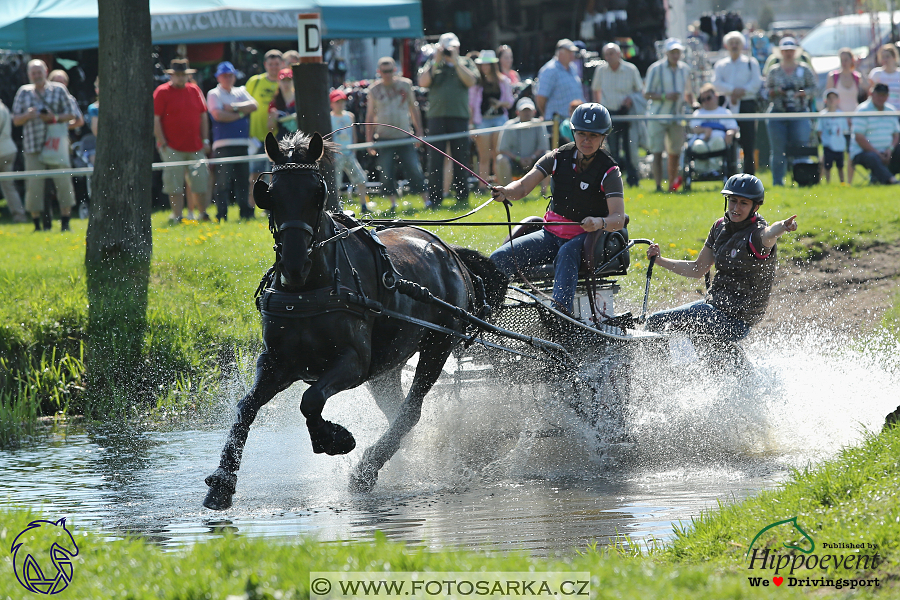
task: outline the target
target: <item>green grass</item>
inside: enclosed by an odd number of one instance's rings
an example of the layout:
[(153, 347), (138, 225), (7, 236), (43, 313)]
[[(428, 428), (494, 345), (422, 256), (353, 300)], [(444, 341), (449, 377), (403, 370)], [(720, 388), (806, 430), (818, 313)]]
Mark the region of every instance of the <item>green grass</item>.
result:
[[(171, 227), (164, 212), (153, 214), (154, 250), (149, 291), (148, 330), (144, 343), (146, 369), (132, 403), (141, 412), (163, 405), (174, 409), (202, 402), (222, 376), (236, 373), (237, 355), (252, 354), (261, 346), (259, 323), (252, 296), (260, 278), (273, 260), (272, 241), (264, 218), (244, 224), (235, 218), (223, 225), (188, 223)], [(85, 221), (75, 220), (72, 233), (49, 232), (33, 233), (31, 224), (0, 223), (0, 279), (5, 301), (0, 308), (0, 392), (14, 400), (38, 403), (37, 412), (44, 415), (80, 412), (87, 305), (84, 266)], [(781, 259), (814, 259), (832, 247), (858, 251), (879, 244), (895, 244), (900, 238), (900, 220), (892, 187), (871, 187), (859, 181), (852, 188), (835, 183), (806, 189), (770, 188), (762, 213), (770, 222), (798, 213), (799, 233), (785, 237), (780, 244)], [(711, 223), (723, 213), (719, 183), (698, 183), (690, 194), (658, 194), (646, 180), (641, 187), (627, 191), (626, 208), (631, 217), (630, 235), (658, 241), (667, 257), (691, 259), (701, 250)], [(504, 227), (435, 227), (444, 240), (491, 252), (507, 233)], [(665, 300), (698, 285), (658, 268), (654, 271), (653, 297)], [(620, 280), (626, 298), (638, 299), (643, 288), (644, 246), (638, 246), (632, 253), (632, 277)], [(420, 198), (406, 197), (399, 217), (436, 219), (460, 215), (462, 208), (449, 206), (437, 211), (423, 211)], [(536, 192), (513, 205), (512, 219), (544, 213), (547, 202)], [(495, 202), (472, 218), (479, 221), (506, 221), (504, 208)], [(472, 196), (471, 207), (483, 202), (487, 196)], [(899, 316), (896, 308), (885, 316), (889, 323)], [(147, 389), (158, 399), (147, 403)], [(388, 208), (386, 200), (379, 200), (380, 209)]]
[[(591, 598), (703, 599), (819, 597), (825, 591), (827, 597), (895, 597), (900, 577), (900, 506), (894, 498), (900, 479), (900, 428), (893, 428), (813, 469), (795, 472), (792, 480), (776, 490), (705, 513), (684, 528), (676, 528), (676, 537), (670, 545), (654, 544), (642, 551), (624, 539), (598, 540), (601, 544), (579, 549), (562, 559), (542, 560), (525, 555), (461, 551), (435, 551), (387, 541), (383, 534), (376, 534), (371, 541), (347, 543), (319, 543), (308, 538), (285, 544), (227, 533), (176, 552), (166, 552), (142, 539), (110, 540), (101, 535), (81, 530), (77, 518), (69, 524), (80, 550), (71, 587), (64, 593), (73, 598), (224, 598), (229, 595), (248, 598), (309, 598), (310, 571), (421, 572), (533, 571), (591, 572)], [(745, 553), (756, 534), (769, 523), (797, 516), (797, 521), (816, 542), (818, 554), (853, 555), (854, 550), (824, 549), (824, 543), (876, 543), (883, 561), (876, 569), (835, 569), (794, 572), (796, 578), (879, 579), (880, 587), (865, 589), (862, 594), (830, 588), (752, 587), (747, 578), (759, 574), (771, 579), (773, 572), (750, 571)], [(41, 516), (28, 511), (0, 510), (0, 544), (7, 547), (28, 522)], [(21, 589), (13, 576), (10, 554), (0, 559), (0, 597), (21, 597)], [(783, 529), (771, 529), (755, 545), (787, 554), (781, 544), (797, 539)]]

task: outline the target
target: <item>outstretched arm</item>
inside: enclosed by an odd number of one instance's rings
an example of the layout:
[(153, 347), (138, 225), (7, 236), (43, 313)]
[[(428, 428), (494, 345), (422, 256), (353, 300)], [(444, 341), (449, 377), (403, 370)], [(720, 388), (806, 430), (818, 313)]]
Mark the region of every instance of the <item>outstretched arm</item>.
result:
[(698, 279), (704, 276), (710, 269), (714, 263), (715, 257), (711, 248), (704, 246), (695, 261), (675, 260), (667, 259), (661, 256), (659, 245), (654, 243), (649, 246), (647, 254), (648, 259), (656, 256), (655, 264), (665, 269), (682, 276)]
[(541, 170), (535, 167), (523, 177), (506, 186), (495, 186), (491, 188), (492, 196), (494, 200), (501, 202), (505, 200), (518, 200), (528, 195), (546, 176)]
[(763, 245), (767, 248), (773, 247), (780, 236), (787, 232), (792, 232), (797, 230), (798, 226), (796, 222), (797, 215), (794, 215), (789, 218), (766, 227), (763, 231), (761, 235)]

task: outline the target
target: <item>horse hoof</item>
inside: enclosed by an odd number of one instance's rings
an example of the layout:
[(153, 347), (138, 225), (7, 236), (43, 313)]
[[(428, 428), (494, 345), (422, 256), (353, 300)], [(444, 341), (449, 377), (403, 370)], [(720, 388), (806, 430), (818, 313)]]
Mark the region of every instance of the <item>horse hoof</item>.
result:
[(362, 466), (362, 463), (351, 473), (349, 485), (349, 491), (356, 493), (369, 493), (374, 487), (377, 481), (378, 473), (372, 466)]
[(350, 453), (355, 448), (356, 444), (354, 437), (347, 429), (338, 424), (323, 420), (323, 424), (317, 427), (308, 426), (312, 443), (314, 453), (324, 453), (332, 456)]
[(203, 503), (204, 507), (214, 510), (224, 510), (230, 508), (232, 504), (232, 497), (236, 490), (237, 475), (220, 468), (205, 479), (205, 482), (210, 488)]

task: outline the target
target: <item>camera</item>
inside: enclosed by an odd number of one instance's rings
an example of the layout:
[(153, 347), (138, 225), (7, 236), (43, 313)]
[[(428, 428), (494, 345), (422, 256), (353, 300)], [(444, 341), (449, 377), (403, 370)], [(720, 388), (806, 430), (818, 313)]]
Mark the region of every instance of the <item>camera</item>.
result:
[(784, 112), (799, 112), (801, 100), (795, 97), (796, 91), (793, 84), (787, 84), (782, 90), (784, 97)]
[(446, 49), (443, 49), (443, 55), (448, 57), (452, 56), (452, 51), (448, 49), (444, 48)]
[(41, 114), (49, 114), (49, 110), (45, 107), (43, 108), (41, 108), (39, 112)]

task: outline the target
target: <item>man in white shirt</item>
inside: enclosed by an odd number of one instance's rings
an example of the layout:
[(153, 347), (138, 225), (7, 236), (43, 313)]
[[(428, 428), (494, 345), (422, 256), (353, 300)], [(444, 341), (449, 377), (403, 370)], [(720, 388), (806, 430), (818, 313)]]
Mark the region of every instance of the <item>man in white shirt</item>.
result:
[[(622, 60), (621, 48), (616, 43), (608, 43), (603, 48), (604, 62), (597, 66), (592, 82), (593, 98), (595, 102), (603, 104), (613, 116), (629, 114), (634, 104), (632, 95), (642, 93), (643, 85), (637, 66)], [(616, 161), (622, 166), (627, 174), (627, 184), (634, 187), (640, 181), (636, 166), (638, 155), (638, 135), (632, 135), (631, 123), (615, 124), (607, 139), (608, 148)]]
[[(724, 36), (723, 43), (730, 55), (715, 63), (713, 84), (717, 93), (725, 97), (726, 101), (724, 106), (734, 114), (758, 112), (756, 98), (762, 83), (760, 68), (757, 59), (743, 54), (745, 46), (744, 36), (739, 31), (731, 31)], [(740, 141), (744, 154), (744, 173), (755, 174), (755, 147), (756, 121), (744, 120), (739, 121)]]

